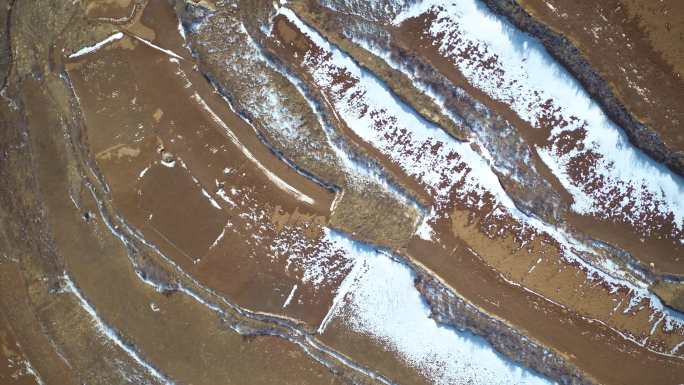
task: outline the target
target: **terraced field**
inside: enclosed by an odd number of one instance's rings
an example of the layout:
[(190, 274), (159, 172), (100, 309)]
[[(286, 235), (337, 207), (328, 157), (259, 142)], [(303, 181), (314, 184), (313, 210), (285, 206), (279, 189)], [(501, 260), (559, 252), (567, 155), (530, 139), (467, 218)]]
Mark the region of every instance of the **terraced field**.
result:
[(667, 0), (651, 7), (628, 0), (602, 0), (590, 6), (563, 0), (84, 0), (70, 2), (0, 0), (3, 30), (0, 40), (0, 384), (535, 384), (684, 385), (684, 148), (681, 140), (684, 92), (681, 76), (684, 12), (678, 2)]

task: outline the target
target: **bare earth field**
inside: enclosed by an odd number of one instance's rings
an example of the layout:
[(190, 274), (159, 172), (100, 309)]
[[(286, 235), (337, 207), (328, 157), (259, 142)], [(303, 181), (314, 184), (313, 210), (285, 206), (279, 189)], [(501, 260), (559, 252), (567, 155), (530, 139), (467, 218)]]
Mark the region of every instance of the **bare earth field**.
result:
[(529, 384), (684, 385), (684, 9), (677, 1), (457, 0), (89, 0), (60, 2), (0, 0), (0, 384), (312, 384), (454, 385)]

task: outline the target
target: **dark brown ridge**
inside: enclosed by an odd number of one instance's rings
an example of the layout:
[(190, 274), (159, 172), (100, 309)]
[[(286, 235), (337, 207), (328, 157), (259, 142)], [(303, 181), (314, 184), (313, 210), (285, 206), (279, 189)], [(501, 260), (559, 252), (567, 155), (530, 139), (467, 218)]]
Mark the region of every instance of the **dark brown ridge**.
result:
[(7, 84), (10, 75), (13, 57), (11, 46), (11, 37), (10, 33), (11, 25), (12, 11), (15, 0), (10, 0), (6, 5), (6, 9), (4, 15), (4, 31), (0, 39), (0, 76), (2, 76), (2, 80), (0, 82), (0, 90), (4, 90)]

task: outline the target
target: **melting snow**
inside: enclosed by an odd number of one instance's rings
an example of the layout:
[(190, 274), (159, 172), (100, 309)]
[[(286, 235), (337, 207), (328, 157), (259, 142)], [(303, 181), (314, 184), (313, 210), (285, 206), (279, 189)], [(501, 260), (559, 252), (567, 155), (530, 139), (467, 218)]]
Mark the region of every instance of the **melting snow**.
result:
[(225, 225), (221, 232), (210, 246), (209, 249), (210, 250), (217, 246), (220, 241), (222, 240), (225, 235), (226, 227), (229, 227)]
[(432, 227), (429, 222), (435, 219), (436, 214), (434, 210), (432, 210), (429, 215), (425, 216), (417, 228), (415, 235), (424, 240), (430, 241), (433, 240), (434, 232)]
[[(161, 162), (162, 165), (166, 167), (171, 168), (175, 167), (176, 162), (174, 159), (168, 160), (162, 159)], [(142, 178), (142, 175), (141, 176)]]
[[(515, 206), (503, 190), (496, 176), (482, 158), (466, 143), (457, 142), (440, 128), (426, 121), (396, 98), (378, 79), (359, 68), (352, 59), (343, 53), (306, 25), (290, 9), (282, 8), (279, 12), (285, 16), (326, 52), (330, 52), (333, 56), (328, 60), (322, 62), (308, 51), (305, 61), (319, 86), (323, 88), (329, 88), (337, 96), (332, 102), (348, 126), (360, 137), (387, 155), (409, 175), (416, 177), (437, 193), (438, 197), (446, 201), (453, 186), (463, 177), (467, 188), (478, 189), (483, 193), (481, 186), (486, 186), (489, 191), (496, 195), (500, 202), (511, 208)], [(335, 76), (338, 70), (345, 71), (354, 81), (353, 86), (343, 89), (344, 84), (337, 83)], [(400, 136), (401, 145), (396, 145), (387, 135)], [(465, 160), (470, 171), (462, 167)]]
[(139, 179), (143, 177), (144, 177), (144, 176), (151, 167), (152, 166), (149, 166), (145, 168), (139, 173)]
[(349, 274), (338, 290), (338, 295), (342, 292), (343, 299), (336, 299), (330, 317), (339, 317), (355, 331), (368, 335), (386, 345), (401, 356), (406, 363), (437, 383), (443, 385), (460, 383), (479, 384), (552, 384), (548, 380), (511, 362), (496, 352), (486, 341), (473, 335), (437, 324), (430, 316), (430, 309), (414, 286), (415, 274), (406, 266), (385, 255), (330, 231), (327, 236), (337, 245), (344, 248), (355, 264), (353, 272)]
[(299, 285), (295, 284), (294, 284), (292, 289), (291, 290), (282, 307), (284, 308), (288, 306), (291, 302), (294, 296), (294, 294)]
[(219, 210), (223, 209), (222, 208), (210, 194), (203, 188), (201, 190), (202, 193), (207, 199), (211, 204), (214, 207)]
[[(573, 77), (548, 54), (540, 43), (493, 14), (483, 5), (473, 0), (451, 1), (425, 0), (396, 17), (394, 24), (430, 11), (437, 15), (429, 30), (431, 37), (445, 36), (435, 42), (441, 54), (450, 59), (471, 83), (494, 98), (510, 105), (515, 112), (534, 127), (541, 129), (543, 119), (565, 119), (567, 124), (556, 124), (550, 133), (551, 137), (573, 130), (584, 128), (587, 136), (568, 153), (561, 154), (558, 146), (538, 148), (541, 158), (559, 178), (562, 184), (574, 196), (573, 210), (579, 213), (618, 217), (635, 226), (646, 226), (642, 221), (643, 216), (652, 213), (673, 223), (680, 233), (684, 228), (684, 180), (631, 145), (623, 131), (612, 122)], [(590, 179), (574, 180), (569, 176), (573, 169), (572, 158), (586, 157), (586, 149), (601, 155), (590, 171)], [(466, 58), (459, 55), (469, 48), (475, 53)], [(477, 65), (484, 60), (494, 60), (494, 65)], [(593, 184), (596, 180), (603, 182), (597, 189)], [(647, 233), (658, 229), (641, 228)], [(670, 212), (675, 218), (667, 218)]]
[[(562, 230), (544, 223), (519, 211), (501, 186), (498, 179), (484, 158), (471, 149), (470, 144), (457, 142), (441, 129), (424, 120), (395, 97), (377, 78), (358, 67), (354, 61), (305, 24), (290, 9), (282, 8), (278, 12), (289, 19), (322, 50), (308, 50), (304, 62), (305, 69), (312, 73), (317, 85), (329, 94), (341, 117), (356, 134), (384, 154), (408, 174), (423, 183), (436, 201), (435, 210), (448, 209), (453, 199), (453, 191), (472, 208), (482, 208), (485, 196), (493, 197), (495, 205), (490, 215), (503, 216), (511, 215), (524, 228), (530, 227), (557, 240), (563, 256), (571, 262), (579, 264), (589, 280), (599, 279), (611, 286), (611, 292), (622, 286), (631, 290), (631, 302), (638, 303), (647, 298), (653, 311), (666, 314), (667, 320), (677, 325), (683, 325), (684, 321), (678, 314), (668, 311), (656, 297), (648, 291), (646, 284), (639, 282), (635, 284), (620, 278), (620, 271), (601, 271), (585, 261), (578, 253), (592, 251)], [(410, 10), (421, 14), (424, 10), (418, 6)], [(419, 235), (427, 235), (422, 227)], [(345, 79), (340, 82), (339, 75), (345, 75)], [(684, 205), (684, 199), (678, 204)], [(422, 3), (426, 6), (433, 3)]]

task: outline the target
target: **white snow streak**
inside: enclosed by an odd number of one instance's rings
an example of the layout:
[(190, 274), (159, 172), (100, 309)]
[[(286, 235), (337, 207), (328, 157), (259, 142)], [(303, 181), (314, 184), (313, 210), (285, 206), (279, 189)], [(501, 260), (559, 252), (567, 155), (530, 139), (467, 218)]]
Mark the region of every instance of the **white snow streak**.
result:
[(71, 59), (75, 58), (92, 53), (98, 50), (104, 46), (115, 41), (122, 39), (125, 35), (121, 32), (116, 32), (103, 40), (91, 46), (84, 47), (73, 53), (68, 56)]
[(219, 210), (223, 209), (222, 208), (210, 194), (203, 188), (201, 190), (202, 193), (207, 199), (213, 207)]
[(291, 290), (282, 307), (283, 308), (287, 307), (291, 302), (294, 296), (294, 294), (299, 285), (295, 284), (294, 284)]
[[(482, 156), (473, 151), (469, 144), (457, 142), (440, 128), (422, 119), (412, 110), (404, 105), (376, 78), (358, 67), (354, 61), (301, 21), (290, 9), (282, 8), (278, 11), (313, 41), (324, 53), (307, 52), (304, 64), (322, 90), (329, 92), (334, 100), (330, 101), (350, 128), (359, 136), (388, 157), (390, 161), (398, 165), (409, 175), (424, 183), (437, 202), (433, 209), (449, 208), (453, 189), (474, 208), (480, 208), (483, 203), (482, 196), (490, 193), (496, 204), (490, 215), (496, 216), (509, 214), (525, 227), (529, 226), (541, 233), (546, 233), (558, 241), (564, 258), (573, 263), (578, 263), (581, 270), (586, 271), (587, 279), (594, 280), (598, 277), (612, 287), (611, 292), (622, 286), (631, 290), (631, 303), (637, 304), (644, 298), (648, 299), (652, 310), (666, 315), (666, 321), (673, 325), (684, 325), (684, 318), (665, 308), (660, 300), (648, 290), (648, 284), (641, 282), (634, 283), (621, 278), (623, 274), (614, 265), (615, 271), (606, 271), (591, 265), (577, 253), (593, 251), (561, 229), (521, 213), (503, 189), (496, 175)], [(352, 82), (342, 85), (336, 81), (336, 75), (341, 72), (347, 74)], [(385, 135), (398, 135), (399, 140), (395, 143)]]
[(150, 47), (159, 51), (175, 59), (181, 60), (185, 60), (184, 58), (172, 51), (168, 49), (165, 49), (152, 43), (147, 40), (135, 35), (130, 35), (139, 41)]
[(153, 377), (163, 383), (169, 385), (173, 385), (173, 382), (144, 360), (139, 353), (124, 342), (116, 331), (105, 323), (75, 285), (69, 276), (65, 274), (63, 278), (66, 285), (65, 290), (73, 294), (78, 300), (81, 307), (89, 314), (98, 330), (109, 340), (119, 347), (129, 356), (147, 371)]
[(224, 129), (224, 131), (233, 144), (240, 149), (244, 156), (250, 160), (279, 188), (301, 201), (310, 205), (314, 205), (314, 200), (291, 186), (277, 175), (263, 165), (252, 153), (247, 147), (243, 145), (236, 135), (232, 131), (220, 118), (206, 103), (196, 91), (192, 97), (210, 116), (215, 123)]

